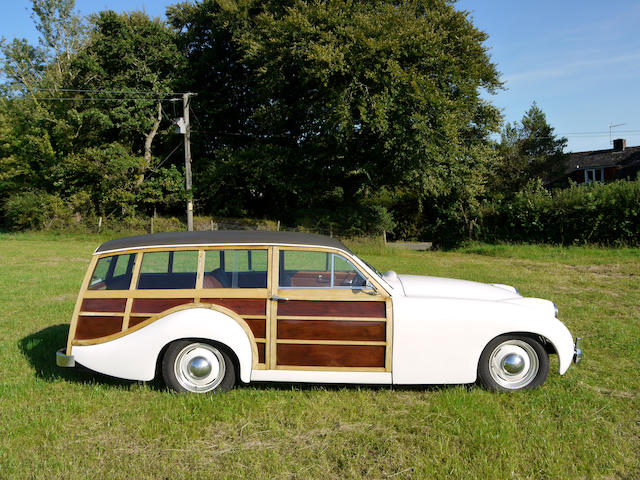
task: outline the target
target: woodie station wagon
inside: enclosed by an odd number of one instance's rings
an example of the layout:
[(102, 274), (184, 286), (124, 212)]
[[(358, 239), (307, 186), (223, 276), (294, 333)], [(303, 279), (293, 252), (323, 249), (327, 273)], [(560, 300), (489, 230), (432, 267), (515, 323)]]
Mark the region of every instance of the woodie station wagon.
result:
[(550, 301), (520, 296), (514, 287), (434, 277), (399, 275), (392, 271), (380, 274), (334, 238), (300, 233), (233, 231), (154, 234), (107, 241), (95, 250), (83, 282), (72, 318), (66, 348), (56, 353), (58, 366), (72, 367), (77, 363), (98, 372), (125, 379), (149, 381), (160, 371), (167, 386), (177, 391), (204, 392), (231, 389), (236, 382), (266, 381), (379, 384), (443, 384), (479, 382), (491, 389), (506, 391), (536, 387), (545, 381), (549, 368), (549, 354), (558, 354), (560, 375), (581, 358), (581, 352)]

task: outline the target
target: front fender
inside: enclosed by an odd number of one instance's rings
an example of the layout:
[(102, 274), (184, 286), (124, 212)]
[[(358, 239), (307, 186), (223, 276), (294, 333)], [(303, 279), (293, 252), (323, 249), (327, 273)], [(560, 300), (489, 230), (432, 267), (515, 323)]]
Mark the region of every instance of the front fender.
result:
[(163, 348), (173, 341), (186, 338), (195, 338), (211, 340), (225, 345), (235, 353), (239, 362), (240, 378), (245, 383), (249, 382), (254, 359), (258, 357), (253, 336), (248, 328), (241, 325), (242, 320), (233, 318), (227, 313), (218, 309), (199, 307), (176, 311), (156, 320), (140, 329), (113, 340), (94, 345), (73, 346), (71, 353), (77, 362), (92, 370), (116, 377), (133, 380), (148, 381), (154, 379), (158, 358)]
[(494, 338), (503, 334), (529, 334), (540, 335), (552, 343), (559, 356), (559, 373), (564, 374), (572, 362), (574, 346), (572, 336), (564, 324), (547, 312), (529, 305), (494, 301), (417, 297), (394, 297), (393, 376), (393, 382), (401, 384), (418, 383), (471, 383), (476, 380), (479, 357), (487, 344)]

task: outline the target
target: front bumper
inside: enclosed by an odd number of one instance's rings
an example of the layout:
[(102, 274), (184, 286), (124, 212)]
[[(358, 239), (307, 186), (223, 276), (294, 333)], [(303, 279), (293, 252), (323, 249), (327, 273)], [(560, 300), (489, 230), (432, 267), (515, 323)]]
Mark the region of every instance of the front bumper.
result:
[(56, 351), (56, 365), (60, 367), (75, 367), (75, 361), (73, 355), (68, 355), (64, 354), (65, 350), (64, 348)]
[(574, 345), (574, 352), (573, 361), (575, 364), (579, 363), (582, 359), (582, 351), (580, 347), (581, 339), (580, 337), (576, 337), (576, 339)]

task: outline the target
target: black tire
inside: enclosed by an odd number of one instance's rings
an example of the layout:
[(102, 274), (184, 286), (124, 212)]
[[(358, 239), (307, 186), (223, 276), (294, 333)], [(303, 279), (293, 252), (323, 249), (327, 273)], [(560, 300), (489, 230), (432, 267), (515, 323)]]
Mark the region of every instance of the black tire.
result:
[(481, 354), (478, 366), (478, 382), (488, 390), (507, 392), (523, 389), (533, 389), (543, 384), (547, 377), (549, 370), (549, 357), (543, 346), (536, 340), (528, 336), (506, 334), (499, 336), (489, 342)]
[(165, 352), (162, 362), (162, 374), (166, 386), (177, 392), (203, 393), (228, 391), (234, 387), (236, 380), (235, 365), (231, 356), (225, 348), (219, 345), (197, 340), (179, 340), (171, 343)]

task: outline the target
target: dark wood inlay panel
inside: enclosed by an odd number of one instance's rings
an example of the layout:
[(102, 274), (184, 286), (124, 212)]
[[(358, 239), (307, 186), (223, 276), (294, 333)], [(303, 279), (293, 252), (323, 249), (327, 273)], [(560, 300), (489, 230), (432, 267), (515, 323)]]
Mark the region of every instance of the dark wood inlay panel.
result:
[(257, 342), (256, 345), (257, 345), (258, 355), (258, 363), (265, 363), (265, 343), (261, 343)]
[(277, 344), (277, 365), (306, 366), (347, 367), (385, 367), (385, 346), (339, 345), (311, 345), (289, 344)]
[(129, 322), (129, 328), (133, 327), (147, 320), (152, 317), (130, 317)]
[(266, 319), (244, 319), (249, 326), (255, 338), (266, 338)]
[(126, 298), (94, 298), (88, 299), (84, 298), (81, 307), (81, 311), (90, 312), (109, 312), (124, 313), (126, 305)]
[(103, 317), (99, 316), (79, 316), (77, 323), (75, 335), (75, 340), (85, 340), (98, 338), (110, 335), (121, 331), (123, 317), (107, 316)]
[(386, 306), (384, 301), (379, 302), (353, 301), (318, 301), (296, 300), (278, 301), (278, 315), (315, 316), (359, 317), (367, 317), (386, 318)]
[(177, 299), (170, 298), (156, 299), (139, 298), (133, 300), (132, 313), (160, 313), (168, 309), (184, 304), (193, 303), (193, 298)]
[(366, 341), (385, 341), (386, 335), (386, 322), (344, 321), (302, 320), (278, 320), (277, 327), (277, 339), (284, 339), (311, 340), (343, 340)]
[(233, 298), (201, 298), (201, 303), (209, 303), (219, 305), (229, 309), (235, 312), (239, 315), (266, 315), (266, 299)]

